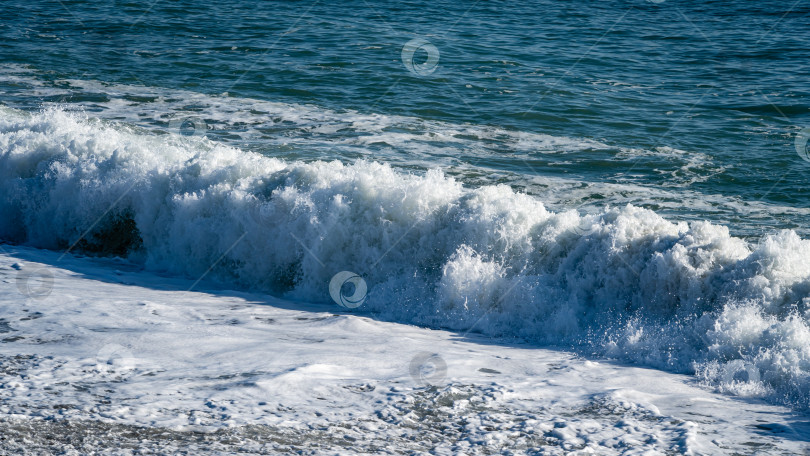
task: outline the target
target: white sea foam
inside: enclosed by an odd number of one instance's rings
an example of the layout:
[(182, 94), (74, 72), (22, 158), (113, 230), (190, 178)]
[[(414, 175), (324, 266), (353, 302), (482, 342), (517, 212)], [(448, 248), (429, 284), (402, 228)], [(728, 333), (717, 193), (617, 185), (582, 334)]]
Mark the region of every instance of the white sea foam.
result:
[(248, 289), (267, 291), (300, 300), (329, 302), (329, 279), (340, 271), (356, 272), (369, 284), (368, 298), (360, 309), (374, 311), (380, 318), (555, 344), (576, 345), (611, 356), (681, 372), (695, 372), (722, 390), (745, 395), (763, 395), (804, 408), (810, 403), (810, 242), (789, 231), (766, 234), (756, 244), (730, 236), (727, 228), (705, 222), (671, 223), (652, 211), (631, 206), (608, 208), (584, 217), (574, 211), (550, 212), (541, 201), (502, 185), (469, 189), (438, 171), (409, 175), (380, 163), (361, 161), (355, 163), (282, 161), (197, 138), (150, 134), (138, 129), (54, 110), (33, 115), (0, 107), (0, 239), (53, 249), (76, 248), (106, 252), (122, 251), (151, 269), (211, 279)]
[[(107, 451), (129, 455), (128, 449), (159, 454), (253, 454), (302, 453), (379, 454), (382, 448), (394, 454), (537, 455), (688, 455), (749, 454), (754, 447), (759, 455), (807, 454), (810, 423), (786, 407), (727, 397), (695, 384), (688, 377), (542, 347), (444, 331), (374, 320), (362, 314), (335, 313), (335, 306), (295, 303), (255, 293), (214, 290), (186, 292), (193, 280), (155, 275), (117, 258), (60, 257), (60, 252), (0, 244), (0, 429), (2, 454), (82, 454)], [(51, 291), (32, 299), (16, 287), (26, 271), (49, 270)], [(41, 277), (31, 277), (29, 285), (47, 282)]]
[[(662, 146), (651, 150), (618, 147), (588, 139), (549, 135), (487, 125), (457, 124), (414, 117), (331, 109), (319, 106), (236, 97), (226, 94), (213, 95), (184, 90), (77, 79), (49, 81), (44, 75), (29, 67), (0, 65), (0, 83), (4, 102), (30, 109), (42, 106), (89, 113), (101, 119), (125, 122), (159, 134), (169, 131), (177, 133), (184, 120), (195, 127), (194, 134), (247, 150), (287, 159), (352, 161), (363, 158), (410, 169), (441, 168), (465, 185), (477, 186), (505, 183), (539, 197), (548, 208), (561, 209), (599, 204), (623, 205), (628, 203), (653, 208), (670, 217), (717, 220), (733, 226), (735, 234), (750, 235), (770, 226), (793, 226), (807, 236), (804, 220), (810, 219), (810, 209), (749, 200), (733, 194), (716, 194), (690, 189), (691, 184), (707, 181), (726, 167), (706, 154)], [(577, 169), (590, 169), (592, 160), (607, 160), (625, 167), (599, 177), (578, 175)], [(641, 160), (643, 171), (651, 180), (624, 171), (638, 168)], [(568, 173), (564, 169), (574, 170), (574, 178)]]

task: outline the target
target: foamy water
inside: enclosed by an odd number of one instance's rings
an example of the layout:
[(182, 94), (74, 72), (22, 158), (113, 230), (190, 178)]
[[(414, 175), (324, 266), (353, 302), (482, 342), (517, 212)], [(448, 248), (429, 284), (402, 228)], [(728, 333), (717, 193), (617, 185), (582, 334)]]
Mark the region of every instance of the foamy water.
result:
[[(671, 138), (647, 148), (580, 137), (548, 134), (500, 126), (380, 113), (370, 109), (333, 109), (306, 103), (294, 103), (176, 89), (82, 79), (49, 79), (45, 74), (23, 65), (0, 66), (0, 89), (7, 106), (31, 110), (56, 108), (142, 128), (142, 133), (164, 134), (168, 132), (199, 138), (206, 137), (219, 143), (289, 161), (338, 160), (347, 163), (357, 160), (376, 161), (419, 172), (438, 168), (464, 185), (473, 187), (502, 183), (540, 198), (549, 209), (563, 211), (575, 208), (590, 212), (606, 205), (630, 204), (652, 208), (670, 220), (707, 220), (728, 226), (733, 234), (754, 238), (774, 229), (790, 228), (807, 237), (810, 208), (802, 204), (801, 180), (795, 182), (794, 175), (803, 176), (804, 162), (797, 156), (792, 143), (778, 149), (791, 157), (788, 169), (773, 161), (755, 162), (772, 164), (778, 168), (752, 180), (748, 169), (736, 171), (738, 164), (706, 150), (686, 150), (669, 146), (680, 138)], [(765, 185), (765, 178), (779, 179), (779, 171), (783, 180), (765, 187), (760, 195), (746, 195), (755, 185)]]
[(0, 123), (0, 239), (48, 249), (71, 249), (124, 255), (154, 271), (211, 279), (244, 289), (267, 292), (295, 300), (330, 302), (328, 283), (338, 271), (353, 271), (368, 284), (368, 297), (359, 309), (383, 319), (569, 347), (678, 372), (689, 372), (721, 390), (747, 396), (761, 396), (801, 408), (810, 405), (810, 242), (787, 229), (751, 241), (730, 236), (728, 228), (707, 222), (671, 222), (652, 211), (632, 206), (604, 207), (586, 216), (573, 211), (553, 212), (539, 198), (520, 193), (503, 184), (471, 188), (437, 170), (410, 173), (378, 162), (302, 161), (276, 159), (196, 137), (157, 134), (127, 124), (115, 124), (56, 109), (31, 114), (2, 107)]

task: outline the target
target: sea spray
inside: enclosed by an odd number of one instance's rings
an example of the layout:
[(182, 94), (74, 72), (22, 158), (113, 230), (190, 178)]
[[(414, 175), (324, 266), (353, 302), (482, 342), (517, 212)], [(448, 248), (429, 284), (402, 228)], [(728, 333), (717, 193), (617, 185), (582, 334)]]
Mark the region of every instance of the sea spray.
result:
[(151, 269), (213, 280), (246, 289), (274, 293), (300, 300), (330, 302), (328, 282), (339, 271), (353, 271), (368, 284), (368, 296), (360, 310), (373, 311), (379, 318), (566, 346), (584, 346), (597, 353), (680, 372), (694, 372), (720, 389), (738, 394), (765, 396), (803, 408), (810, 403), (810, 243), (789, 230), (763, 235), (756, 243), (732, 237), (727, 228), (706, 222), (671, 223), (652, 211), (632, 206), (610, 207), (584, 218), (574, 211), (550, 212), (539, 200), (502, 185), (469, 189), (437, 170), (412, 175), (375, 162), (282, 161), (194, 137), (162, 136), (53, 109), (32, 115), (0, 107), (0, 239), (44, 248), (80, 250), (126, 255)]

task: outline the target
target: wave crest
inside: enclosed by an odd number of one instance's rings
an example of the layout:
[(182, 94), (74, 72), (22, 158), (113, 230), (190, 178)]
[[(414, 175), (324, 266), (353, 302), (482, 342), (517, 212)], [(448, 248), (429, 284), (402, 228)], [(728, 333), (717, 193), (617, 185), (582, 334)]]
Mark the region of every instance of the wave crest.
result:
[(198, 277), (210, 271), (210, 278), (249, 289), (268, 291), (299, 300), (329, 301), (329, 279), (340, 270), (359, 273), (370, 286), (365, 307), (386, 319), (570, 346), (575, 345), (606, 355), (682, 372), (694, 372), (720, 388), (737, 394), (764, 395), (804, 408), (810, 403), (810, 242), (789, 231), (767, 234), (756, 244), (730, 236), (727, 228), (706, 222), (672, 224), (652, 211), (628, 205), (582, 217), (574, 211), (553, 213), (536, 199), (501, 185), (470, 189), (435, 170), (422, 175), (407, 174), (374, 162), (286, 162), (200, 139), (152, 135), (136, 129), (53, 110), (31, 115), (0, 107), (0, 238), (50, 249), (74, 248), (129, 256), (149, 268)]

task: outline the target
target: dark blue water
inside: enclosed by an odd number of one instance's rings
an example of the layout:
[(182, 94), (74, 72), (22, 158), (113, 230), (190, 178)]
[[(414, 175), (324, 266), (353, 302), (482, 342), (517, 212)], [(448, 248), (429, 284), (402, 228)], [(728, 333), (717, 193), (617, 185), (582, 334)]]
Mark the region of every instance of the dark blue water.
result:
[[(696, 375), (712, 384), (747, 394), (735, 375), (745, 371), (757, 394), (807, 410), (810, 405), (810, 297), (810, 149), (810, 1), (711, 2), (682, 1), (522, 2), (424, 2), (96, 1), (10, 1), (0, 2), (0, 240), (62, 250), (73, 249), (126, 256), (152, 270), (222, 281), (233, 287), (273, 293), (298, 301), (327, 302), (336, 295), (326, 285), (346, 271), (368, 284), (364, 309), (389, 320), (583, 347), (589, 352)], [(715, 223), (669, 224), (655, 213), (675, 222), (708, 220)], [(281, 159), (273, 161), (223, 144)]]
[[(397, 2), (125, 1), (10, 1), (0, 4), (0, 65), (5, 69), (0, 82), (0, 103), (33, 110), (55, 103), (99, 116), (157, 128), (168, 127), (170, 116), (194, 114), (203, 120), (206, 136), (279, 157), (300, 158), (374, 159), (417, 170), (439, 166), (471, 186), (500, 181), (541, 197), (552, 207), (586, 207), (629, 202), (656, 210), (672, 219), (708, 219), (729, 225), (733, 233), (754, 236), (780, 228), (794, 228), (805, 234), (810, 212), (809, 162), (801, 159), (794, 146), (796, 135), (810, 124), (810, 3), (799, 1), (717, 2), (680, 1), (524, 2)], [(416, 40), (412, 72), (403, 60), (403, 46)], [(282, 103), (293, 108), (258, 108), (257, 101)], [(304, 117), (289, 113), (304, 104), (312, 111)]]

